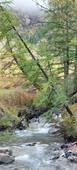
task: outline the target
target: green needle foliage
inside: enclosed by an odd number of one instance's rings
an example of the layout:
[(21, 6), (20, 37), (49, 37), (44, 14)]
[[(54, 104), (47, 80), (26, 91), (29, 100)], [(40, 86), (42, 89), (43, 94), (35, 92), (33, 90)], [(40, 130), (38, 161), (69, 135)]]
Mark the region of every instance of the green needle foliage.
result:
[[(5, 51), (8, 51), (18, 67), (24, 75), (29, 81), (29, 82), (35, 86), (40, 90), (38, 99), (37, 99), (35, 103), (40, 106), (42, 105), (46, 105), (54, 107), (63, 107), (64, 103), (67, 103), (67, 97), (71, 92), (72, 88), (70, 89), (69, 87), (70, 83), (70, 79), (69, 77), (71, 76), (73, 80), (73, 86), (74, 86), (73, 90), (77, 90), (77, 29), (77, 12), (76, 14), (77, 9), (76, 5), (77, 3), (76, 1), (74, 2), (70, 0), (49, 0), (48, 3), (48, 8), (46, 9), (46, 13), (44, 13), (45, 17), (41, 27), (38, 27), (38, 29), (28, 38), (28, 34), (26, 30), (26, 35), (27, 39), (26, 42), (23, 36), (24, 36), (24, 34), (20, 35), (18, 29), (18, 24), (17, 20), (5, 6), (5, 4), (1, 4), (0, 7), (0, 41), (4, 43)], [(30, 39), (30, 38), (34, 37), (35, 35), (35, 41)], [(71, 74), (71, 69), (73, 66), (74, 70)], [(35, 45), (36, 42), (36, 47)]]

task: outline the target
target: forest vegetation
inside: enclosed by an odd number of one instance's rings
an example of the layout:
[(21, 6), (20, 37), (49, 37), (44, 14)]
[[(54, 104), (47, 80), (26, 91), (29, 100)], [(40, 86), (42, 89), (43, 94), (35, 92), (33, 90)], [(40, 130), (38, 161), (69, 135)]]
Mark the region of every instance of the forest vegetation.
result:
[(39, 0), (35, 3), (37, 3), (43, 11), (39, 16), (27, 16), (27, 14), (22, 13), (13, 10), (11, 11), (9, 6), (11, 2), (6, 1), (4, 2), (0, 2), (0, 104), (2, 111), (7, 113), (1, 116), (1, 120), (0, 125), (8, 125), (13, 123), (13, 120), (16, 120), (15, 124), (20, 120), (17, 116), (18, 112), (21, 108), (28, 107), (29, 114), (31, 108), (34, 113), (37, 110), (38, 115), (44, 113), (49, 120), (52, 120), (52, 112), (58, 112), (63, 114), (61, 124), (66, 135), (76, 137), (77, 129), (76, 127), (77, 123), (77, 0), (48, 0), (48, 6), (41, 5)]

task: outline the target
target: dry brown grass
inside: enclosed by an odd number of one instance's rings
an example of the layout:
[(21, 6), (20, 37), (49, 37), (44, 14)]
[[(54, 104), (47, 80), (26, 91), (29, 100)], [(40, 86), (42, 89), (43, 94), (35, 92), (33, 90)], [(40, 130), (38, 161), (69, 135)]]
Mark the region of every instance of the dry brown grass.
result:
[(5, 89), (0, 90), (0, 104), (1, 104), (8, 107), (11, 106), (15, 107), (14, 106), (20, 107), (24, 105), (33, 103), (33, 101), (35, 98), (37, 94), (37, 93), (36, 89), (33, 89), (33, 88), (27, 91), (21, 88), (13, 88), (9, 90), (8, 88), (7, 90)]

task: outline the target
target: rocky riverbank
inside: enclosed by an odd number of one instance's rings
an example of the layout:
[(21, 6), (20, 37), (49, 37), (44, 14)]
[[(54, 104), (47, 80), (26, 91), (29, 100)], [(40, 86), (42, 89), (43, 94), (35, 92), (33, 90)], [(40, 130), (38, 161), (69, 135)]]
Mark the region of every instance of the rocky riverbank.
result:
[(4, 143), (2, 146), (2, 147), (9, 146), (13, 152), (13, 154), (15, 157), (15, 161), (10, 164), (4, 165), (6, 164), (0, 165), (0, 170), (52, 170), (50, 169), (57, 170), (75, 170), (77, 169), (77, 165), (76, 163), (72, 163), (66, 158), (64, 154), (65, 154), (64, 149), (60, 147), (63, 145), (63, 139), (58, 131), (58, 133), (56, 133), (58, 129), (54, 128), (54, 124), (45, 123), (47, 122), (43, 119), (45, 118), (40, 118), (39, 123), (37, 122), (39, 121), (33, 122), (31, 123), (29, 128), (28, 128), (25, 130), (19, 131), (21, 130), (16, 130), (14, 136), (14, 138), (16, 138), (15, 142), (13, 141), (9, 142), (10, 140), (9, 138), (8, 141), (8, 145), (5, 141)]

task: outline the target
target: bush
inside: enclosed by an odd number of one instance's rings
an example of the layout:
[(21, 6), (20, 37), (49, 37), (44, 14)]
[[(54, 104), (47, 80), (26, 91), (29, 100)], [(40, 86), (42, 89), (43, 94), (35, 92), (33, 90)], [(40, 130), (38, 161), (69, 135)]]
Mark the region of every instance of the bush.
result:
[(77, 104), (76, 104), (69, 106), (71, 111), (72, 111), (73, 115), (71, 118), (69, 114), (68, 116), (68, 114), (65, 110), (64, 113), (62, 115), (61, 124), (62, 130), (65, 136), (66, 134), (67, 138), (69, 136), (73, 136), (71, 137), (76, 138), (77, 136)]

